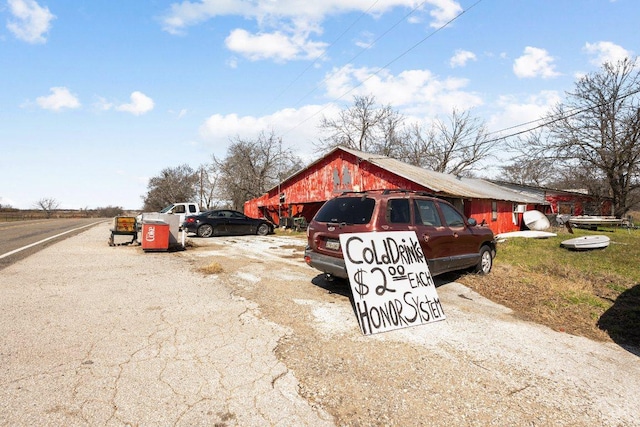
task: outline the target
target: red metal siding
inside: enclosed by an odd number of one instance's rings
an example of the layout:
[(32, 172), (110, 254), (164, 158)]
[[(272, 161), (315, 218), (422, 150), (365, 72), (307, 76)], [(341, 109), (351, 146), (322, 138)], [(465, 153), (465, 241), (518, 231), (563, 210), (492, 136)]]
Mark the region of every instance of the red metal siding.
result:
[(545, 198), (551, 205), (551, 209), (553, 213), (560, 214), (582, 215), (584, 211), (583, 210), (582, 199), (575, 195), (571, 195), (554, 193), (546, 193)]
[(559, 192), (548, 191), (545, 197), (546, 201), (550, 203), (551, 207), (551, 213), (555, 214), (588, 215), (598, 215), (607, 216), (612, 214), (612, 203), (610, 199), (606, 199), (597, 206), (593, 206), (598, 202), (596, 198), (592, 196), (572, 193), (568, 194)]
[[(261, 197), (247, 202), (244, 208), (245, 214), (255, 217), (267, 217), (276, 224), (280, 224), (280, 217), (297, 217), (302, 216), (309, 222), (325, 201), (345, 191), (362, 191), (374, 189), (387, 189), (402, 188), (419, 191), (434, 192), (429, 189), (358, 158), (352, 154), (338, 150), (283, 182), (277, 187)], [(517, 231), (522, 228), (522, 213), (514, 213), (514, 203), (510, 201), (496, 201), (481, 199), (464, 200), (464, 215), (475, 219), (480, 223), (484, 222), (495, 233)], [(536, 209), (546, 214), (557, 213), (558, 202), (573, 203), (575, 216), (583, 213), (582, 200), (593, 200), (589, 196), (579, 197), (575, 194), (557, 193), (559, 194), (547, 194), (547, 200), (552, 206), (526, 206), (527, 210)], [(496, 202), (496, 220), (492, 215), (493, 202)], [(280, 194), (284, 194), (284, 203), (280, 204)], [(462, 205), (457, 198), (456, 206)]]
[[(514, 213), (514, 203), (505, 201), (495, 201), (483, 199), (465, 200), (465, 216), (475, 219), (479, 224), (484, 222), (495, 234), (521, 230), (522, 218), (522, 213)], [(496, 202), (496, 219), (493, 219), (493, 203)]]
[[(345, 191), (361, 191), (384, 188), (405, 188), (413, 190), (430, 191), (425, 188), (371, 164), (366, 162), (360, 163), (357, 157), (345, 152), (336, 152), (336, 155), (325, 158), (294, 176), (263, 196), (249, 201), (245, 204), (244, 209), (245, 214), (255, 217), (268, 216), (278, 225), (280, 216), (304, 216), (308, 222), (325, 201)], [(285, 203), (279, 206), (280, 194), (284, 193)]]

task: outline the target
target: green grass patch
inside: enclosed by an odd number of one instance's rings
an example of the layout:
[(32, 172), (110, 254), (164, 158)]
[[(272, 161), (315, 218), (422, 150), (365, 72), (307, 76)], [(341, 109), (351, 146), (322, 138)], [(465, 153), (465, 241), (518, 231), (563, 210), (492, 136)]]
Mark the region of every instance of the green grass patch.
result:
[[(536, 239), (514, 238), (498, 244), (498, 256), (496, 260), (497, 266), (501, 263), (522, 267), (544, 273), (546, 269), (555, 276), (568, 277), (594, 277), (607, 281), (614, 277), (621, 278), (627, 285), (617, 284), (615, 289), (622, 291), (628, 289), (629, 285), (640, 283), (640, 271), (637, 260), (640, 260), (640, 230), (613, 229), (594, 231), (575, 229), (573, 235), (563, 230), (558, 232), (558, 236), (546, 239)], [(570, 238), (591, 235), (596, 234), (607, 235), (611, 240), (610, 246), (604, 249), (587, 251), (573, 251), (560, 247), (561, 242)]]
[[(519, 316), (548, 326), (556, 330), (600, 340), (612, 340), (621, 344), (640, 348), (640, 229), (600, 229), (596, 231), (575, 229), (572, 235), (563, 228), (555, 230), (558, 236), (546, 239), (511, 238), (498, 243), (498, 252), (492, 273), (486, 276), (468, 275), (460, 279), (463, 283), (490, 299), (513, 309)], [(562, 241), (572, 238), (597, 234), (609, 236), (611, 243), (607, 248), (587, 251), (571, 251), (560, 246)]]
[(579, 305), (585, 305), (591, 307), (602, 309), (607, 309), (611, 304), (606, 303), (601, 299), (591, 294), (584, 292), (568, 292), (563, 295), (565, 300), (572, 304)]
[(615, 292), (620, 293), (621, 293), (627, 290), (628, 288), (622, 285), (614, 284), (616, 283), (610, 283), (612, 284), (608, 284), (607, 287), (608, 288)]

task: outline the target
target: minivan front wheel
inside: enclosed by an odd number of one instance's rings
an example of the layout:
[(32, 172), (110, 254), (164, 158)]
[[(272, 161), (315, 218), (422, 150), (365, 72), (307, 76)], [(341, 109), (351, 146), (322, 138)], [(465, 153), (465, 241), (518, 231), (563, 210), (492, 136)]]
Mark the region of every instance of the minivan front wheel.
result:
[(480, 259), (478, 263), (475, 268), (475, 271), (477, 274), (484, 275), (488, 274), (492, 269), (493, 259), (492, 252), (490, 248), (486, 246), (483, 246), (480, 251)]

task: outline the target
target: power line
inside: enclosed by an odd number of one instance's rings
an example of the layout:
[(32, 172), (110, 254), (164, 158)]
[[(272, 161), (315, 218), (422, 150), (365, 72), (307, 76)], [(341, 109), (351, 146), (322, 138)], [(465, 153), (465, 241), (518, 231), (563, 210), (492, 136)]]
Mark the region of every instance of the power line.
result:
[[(599, 104), (583, 108), (575, 108), (563, 114), (558, 114), (557, 117), (551, 119), (531, 128), (520, 131), (486, 141), (486, 143), (496, 142), (524, 134), (550, 125), (555, 123), (588, 111), (605, 106), (612, 103), (636, 94), (640, 93), (640, 87), (639, 89), (633, 90), (614, 99), (600, 103)], [(520, 127), (543, 120), (543, 119), (536, 120), (513, 126), (500, 130), (488, 133), (489, 134), (493, 134), (502, 132)]]
[[(427, 0), (425, 0), (418, 5), (400, 19), (389, 28), (381, 34), (374, 40), (347, 61), (347, 63), (341, 67), (338, 71), (332, 74), (332, 76), (337, 74), (347, 66), (353, 63), (353, 61), (366, 52), (374, 45), (383, 38), (394, 29), (401, 23), (403, 22), (417, 10), (425, 4)], [(330, 77), (326, 77), (316, 85), (312, 90), (307, 93), (302, 97), (295, 103), (294, 102), (294, 107), (298, 105), (305, 99), (309, 96), (324, 84)]]
[[(357, 22), (358, 22), (372, 9), (373, 9), (380, 0), (375, 0), (372, 4), (355, 19), (333, 42), (319, 55), (303, 70), (284, 88), (280, 92), (272, 101), (270, 105), (272, 105), (286, 92), (311, 68), (322, 58), (326, 56), (327, 52), (353, 28)], [(266, 110), (269, 106), (265, 107)]]
[[(472, 9), (484, 0), (478, 0), (468, 8), (462, 11), (454, 17), (430, 33), (422, 39), (381, 67), (365, 79), (338, 97), (333, 100), (335, 101), (340, 100), (368, 81), (370, 79), (377, 75), (390, 65), (397, 61), (442, 30), (455, 21), (468, 11)], [(425, 4), (427, 0), (425, 0), (419, 5), (397, 22), (389, 29), (368, 46), (369, 47), (379, 40), (413, 13), (420, 7)], [(282, 134), (284, 135), (296, 129), (319, 114), (326, 110), (329, 106), (325, 106)], [(321, 85), (329, 78), (326, 78), (316, 86), (313, 90), (298, 101), (295, 105), (298, 105), (301, 100), (317, 89)], [(364, 49), (353, 57), (347, 65), (348, 65), (356, 58), (363, 53), (367, 49)], [(344, 69), (345, 65), (340, 69)]]

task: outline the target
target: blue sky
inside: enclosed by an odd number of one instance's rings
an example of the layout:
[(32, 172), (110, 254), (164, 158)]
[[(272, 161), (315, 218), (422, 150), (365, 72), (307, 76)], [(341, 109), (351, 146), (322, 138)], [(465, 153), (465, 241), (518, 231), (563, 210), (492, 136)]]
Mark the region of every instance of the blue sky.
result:
[(225, 156), (231, 139), (238, 137), (252, 139), (264, 130), (282, 137), (284, 144), (309, 161), (313, 159), (314, 143), (320, 136), (318, 121), (350, 106), (355, 95), (373, 95), (380, 104), (390, 105), (412, 121), (427, 123), (435, 118), (447, 119), (452, 109), (469, 110), (494, 132), (540, 118), (553, 104), (561, 101), (580, 75), (598, 70), (603, 62), (638, 55), (640, 10), (637, 0), (468, 0), (221, 0), (165, 1), (97, 0), (82, 2), (71, 0), (0, 0), (0, 167), (4, 178), (0, 186), (0, 204), (27, 210), (42, 198), (55, 198), (62, 208), (91, 208), (113, 206), (140, 210), (149, 178), (158, 175), (162, 169), (187, 164), (194, 168)]

